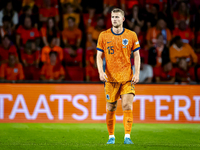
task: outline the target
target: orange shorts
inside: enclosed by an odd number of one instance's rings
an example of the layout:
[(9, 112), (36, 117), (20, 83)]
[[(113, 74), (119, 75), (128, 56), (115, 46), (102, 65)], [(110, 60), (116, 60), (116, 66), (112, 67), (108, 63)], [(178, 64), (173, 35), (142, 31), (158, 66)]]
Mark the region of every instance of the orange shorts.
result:
[(130, 81), (128, 81), (126, 82), (121, 83), (117, 82), (105, 82), (104, 86), (106, 98), (106, 101), (112, 103), (116, 101), (120, 98), (120, 96), (124, 94), (133, 93), (135, 96), (135, 88), (134, 84)]

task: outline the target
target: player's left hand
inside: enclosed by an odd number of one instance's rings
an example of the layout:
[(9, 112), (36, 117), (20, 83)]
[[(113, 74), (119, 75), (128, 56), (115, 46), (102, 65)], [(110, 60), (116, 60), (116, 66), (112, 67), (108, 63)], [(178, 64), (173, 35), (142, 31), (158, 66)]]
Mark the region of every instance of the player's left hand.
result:
[(140, 75), (134, 74), (132, 79), (132, 83), (135, 84), (139, 82), (139, 76)]

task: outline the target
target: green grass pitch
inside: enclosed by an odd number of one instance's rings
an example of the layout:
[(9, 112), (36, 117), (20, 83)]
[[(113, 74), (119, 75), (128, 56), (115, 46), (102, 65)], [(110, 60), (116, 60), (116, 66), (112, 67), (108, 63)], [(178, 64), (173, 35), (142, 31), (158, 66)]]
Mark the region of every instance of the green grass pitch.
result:
[(131, 149), (129, 150), (136, 149), (138, 150), (143, 149), (157, 149), (161, 150), (166, 149), (196, 149), (200, 150), (200, 124), (133, 124), (131, 138), (135, 145), (123, 145), (124, 133), (124, 129), (123, 124), (116, 124), (115, 132), (116, 142), (114, 145), (110, 145), (104, 144), (108, 141), (108, 136), (106, 124), (66, 124), (44, 123), (0, 123), (0, 150), (52, 150), (50, 149), (59, 150), (63, 149), (68, 150), (77, 150), (84, 149), (88, 150), (107, 149), (112, 150), (123, 149), (121, 150)]

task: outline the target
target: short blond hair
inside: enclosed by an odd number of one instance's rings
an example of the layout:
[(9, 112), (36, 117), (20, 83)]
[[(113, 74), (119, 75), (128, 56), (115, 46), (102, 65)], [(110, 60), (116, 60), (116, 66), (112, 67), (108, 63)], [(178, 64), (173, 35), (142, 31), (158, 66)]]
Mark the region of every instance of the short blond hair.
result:
[(123, 10), (118, 8), (114, 8), (111, 12), (113, 13), (117, 13), (120, 12), (124, 18), (124, 14), (125, 14)]

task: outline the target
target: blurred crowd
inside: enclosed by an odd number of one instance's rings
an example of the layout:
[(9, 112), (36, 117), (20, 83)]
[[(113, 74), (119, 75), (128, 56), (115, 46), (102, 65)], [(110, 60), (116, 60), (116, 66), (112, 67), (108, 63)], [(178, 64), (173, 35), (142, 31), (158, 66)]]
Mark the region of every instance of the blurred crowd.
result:
[[(110, 19), (111, 15), (111, 10), (116, 7), (123, 9), (125, 13), (124, 27), (137, 33), (141, 48), (140, 51), (141, 58), (140, 79), (140, 83), (198, 83), (200, 80), (200, 0), (100, 0), (96, 1), (92, 0), (10, 0), (5, 1), (0, 0), (1, 5), (0, 18), (0, 80), (3, 81), (13, 80), (18, 81), (24, 80), (33, 81), (52, 81), (56, 82), (67, 81), (78, 81), (99, 82), (99, 77), (96, 62), (96, 46), (99, 34), (112, 26)], [(132, 56), (131, 62), (134, 72), (134, 61)]]

